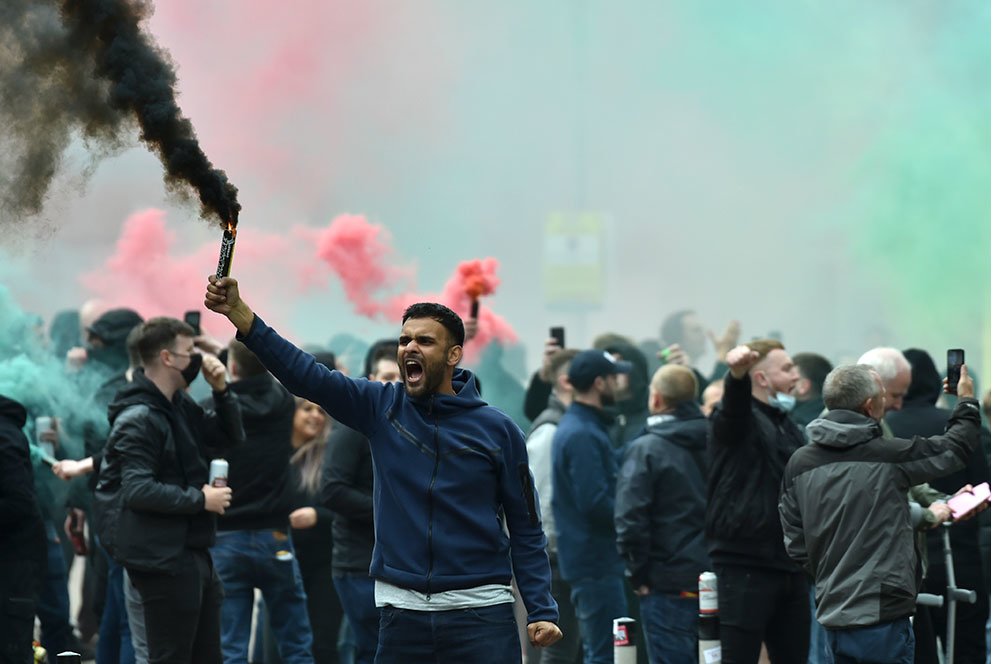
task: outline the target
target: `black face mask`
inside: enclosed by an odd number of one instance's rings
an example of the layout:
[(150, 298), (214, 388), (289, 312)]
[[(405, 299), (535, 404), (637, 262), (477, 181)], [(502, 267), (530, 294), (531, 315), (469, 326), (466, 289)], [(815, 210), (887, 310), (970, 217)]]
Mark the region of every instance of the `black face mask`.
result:
[(199, 353), (191, 353), (189, 356), (190, 361), (187, 367), (180, 371), (181, 375), (187, 386), (191, 385), (199, 373), (203, 363), (203, 356)]

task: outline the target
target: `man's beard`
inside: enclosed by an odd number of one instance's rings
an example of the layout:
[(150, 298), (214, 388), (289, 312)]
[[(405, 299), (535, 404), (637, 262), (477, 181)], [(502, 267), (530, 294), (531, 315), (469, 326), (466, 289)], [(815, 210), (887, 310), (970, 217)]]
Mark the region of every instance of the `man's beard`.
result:
[(442, 363), (436, 364), (423, 363), (423, 378), (420, 385), (412, 386), (405, 381), (406, 391), (409, 397), (416, 398), (421, 398), (437, 392), (445, 377), (445, 368)]

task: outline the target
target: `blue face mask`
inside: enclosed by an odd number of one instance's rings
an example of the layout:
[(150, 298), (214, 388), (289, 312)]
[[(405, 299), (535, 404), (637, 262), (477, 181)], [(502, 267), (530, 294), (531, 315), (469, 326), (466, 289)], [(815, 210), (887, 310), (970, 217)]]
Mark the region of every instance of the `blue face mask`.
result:
[(768, 401), (769, 405), (787, 414), (791, 412), (796, 405), (796, 397), (792, 395), (781, 392), (776, 392), (774, 396), (769, 396)]

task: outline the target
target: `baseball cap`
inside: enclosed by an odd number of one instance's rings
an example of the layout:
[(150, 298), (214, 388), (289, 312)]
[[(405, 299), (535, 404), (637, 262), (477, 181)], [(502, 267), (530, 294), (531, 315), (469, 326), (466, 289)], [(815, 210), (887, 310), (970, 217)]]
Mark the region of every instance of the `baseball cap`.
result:
[(597, 378), (617, 374), (628, 374), (632, 368), (632, 363), (622, 360), (617, 360), (607, 352), (597, 349), (590, 349), (581, 352), (572, 359), (568, 373), (568, 380), (576, 390), (588, 390)]

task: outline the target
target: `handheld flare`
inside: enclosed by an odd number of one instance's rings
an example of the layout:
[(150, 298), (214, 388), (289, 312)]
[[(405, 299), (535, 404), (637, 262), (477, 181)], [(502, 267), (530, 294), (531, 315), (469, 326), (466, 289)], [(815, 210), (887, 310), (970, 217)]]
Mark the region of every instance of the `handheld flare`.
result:
[(475, 297), (471, 300), (470, 317), (474, 319), (478, 318), (479, 312), (479, 306), (480, 304), (478, 299)]
[(235, 225), (229, 221), (223, 235), (216, 274), (219, 279), (230, 275), (236, 237), (237, 230)]

